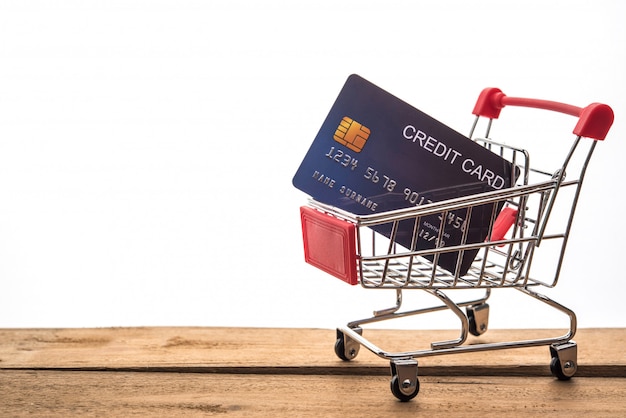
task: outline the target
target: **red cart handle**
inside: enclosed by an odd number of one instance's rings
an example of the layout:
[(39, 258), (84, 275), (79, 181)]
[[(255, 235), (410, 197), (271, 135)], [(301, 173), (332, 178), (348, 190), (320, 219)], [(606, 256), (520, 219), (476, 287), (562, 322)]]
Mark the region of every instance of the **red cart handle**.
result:
[(578, 122), (574, 129), (573, 134), (598, 140), (604, 140), (614, 120), (614, 114), (612, 109), (607, 105), (599, 103), (593, 103), (583, 108), (562, 103), (545, 100), (513, 97), (507, 96), (498, 88), (485, 88), (481, 93), (472, 112), (474, 115), (496, 119), (499, 117), (501, 109), (508, 105), (511, 106), (530, 107), (559, 112), (578, 117)]

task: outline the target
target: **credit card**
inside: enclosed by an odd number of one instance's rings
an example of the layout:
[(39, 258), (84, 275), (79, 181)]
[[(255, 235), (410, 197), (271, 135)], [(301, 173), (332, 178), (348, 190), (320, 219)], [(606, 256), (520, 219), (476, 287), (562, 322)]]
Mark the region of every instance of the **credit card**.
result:
[[(354, 73), (347, 80), (293, 178), (293, 185), (316, 200), (361, 215), (373, 214), (482, 192), (504, 189), (512, 184), (512, 164), (470, 139)], [(488, 234), (490, 221), (500, 210), (503, 204), (488, 204), (473, 208), (470, 218), (465, 209), (420, 218), (417, 230), (413, 219), (401, 221), (398, 226), (395, 242), (410, 250), (422, 250), (461, 244), (462, 232), (468, 227), (467, 243), (483, 242)], [(443, 252), (437, 260), (439, 266), (454, 273), (457, 267), (458, 252)], [(466, 274), (478, 250), (464, 251), (459, 274)], [(385, 236), (391, 237), (391, 224), (372, 227)], [(440, 227), (444, 215), (442, 240), (438, 242)], [(416, 229), (416, 241), (412, 238)]]

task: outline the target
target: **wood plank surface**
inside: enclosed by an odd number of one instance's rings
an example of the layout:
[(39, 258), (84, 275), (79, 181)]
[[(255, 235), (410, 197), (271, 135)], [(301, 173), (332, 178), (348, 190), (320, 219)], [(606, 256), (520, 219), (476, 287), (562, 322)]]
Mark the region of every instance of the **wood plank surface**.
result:
[[(195, 371), (235, 373), (350, 374), (388, 374), (389, 363), (362, 348), (356, 359), (350, 362), (342, 362), (334, 355), (335, 330), (310, 329), (157, 327), (148, 328), (52, 329), (0, 329), (0, 368), (49, 368), (107, 370)], [(419, 359), (421, 375), (549, 375), (550, 354), (546, 346), (430, 357)], [(577, 332), (579, 376), (626, 377), (626, 329), (582, 329)], [(428, 348), (430, 342), (458, 336), (454, 331), (365, 330), (364, 336), (390, 352)], [(543, 338), (561, 335), (560, 330), (490, 330), (481, 337), (471, 337), (468, 343), (510, 341), (532, 338)]]
[(389, 393), (389, 377), (375, 376), (272, 375), (234, 375), (230, 374), (45, 371), (0, 370), (0, 417), (40, 416), (50, 417), (95, 416), (160, 416), (167, 417), (190, 416), (295, 417), (458, 417), (571, 417), (578, 416), (601, 417), (626, 417), (626, 379), (578, 378), (565, 382), (539, 377), (420, 377), (421, 391), (412, 402), (399, 402)]
[[(335, 331), (319, 329), (205, 328), (157, 328), (49, 329), (0, 329), (0, 417), (41, 416), (290, 416), (358, 416), (379, 417), (428, 416), (533, 417), (542, 415), (565, 416), (626, 417), (626, 329), (581, 329), (577, 334), (579, 370), (572, 380), (564, 382), (553, 379), (549, 370), (550, 355), (546, 346), (419, 358), (420, 393), (412, 402), (398, 402), (389, 389), (389, 363), (362, 348), (356, 359), (350, 362), (341, 361), (334, 354)], [(454, 331), (365, 330), (366, 337), (385, 349), (402, 351), (427, 348), (431, 342), (456, 337)], [(469, 343), (506, 341), (559, 336), (559, 330), (491, 330), (479, 338), (472, 337)]]

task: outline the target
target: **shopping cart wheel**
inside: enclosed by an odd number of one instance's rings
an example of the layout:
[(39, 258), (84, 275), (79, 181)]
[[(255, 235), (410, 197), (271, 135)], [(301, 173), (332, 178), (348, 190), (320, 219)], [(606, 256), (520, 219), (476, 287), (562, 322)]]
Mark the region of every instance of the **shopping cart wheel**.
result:
[(466, 309), (468, 319), (469, 327), (469, 331), (472, 335), (476, 336), (480, 336), (486, 332), (488, 328), (489, 310), (489, 306), (486, 302), (478, 305), (468, 306)]
[(551, 358), (550, 369), (553, 376), (560, 380), (569, 380), (577, 372), (577, 346), (574, 341), (570, 341), (563, 344), (554, 344), (550, 346)]
[(390, 388), (393, 395), (398, 399), (403, 402), (411, 400), (418, 394), (420, 387), (417, 371), (418, 365), (417, 361), (413, 359), (409, 359), (405, 360), (392, 360), (390, 363), (392, 377), (390, 381)]
[[(349, 337), (344, 334), (341, 330), (337, 329), (337, 339), (335, 343), (335, 352), (337, 356), (341, 359), (345, 361), (350, 361), (356, 357), (358, 353), (360, 348), (360, 344), (356, 341)], [(354, 331), (361, 335), (362, 335), (362, 328), (354, 328)]]

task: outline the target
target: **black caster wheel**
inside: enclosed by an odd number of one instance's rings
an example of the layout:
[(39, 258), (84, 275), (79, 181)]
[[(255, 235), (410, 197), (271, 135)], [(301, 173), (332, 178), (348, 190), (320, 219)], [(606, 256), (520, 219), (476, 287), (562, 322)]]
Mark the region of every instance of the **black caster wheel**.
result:
[(399, 376), (394, 375), (390, 382), (390, 386), (392, 394), (398, 399), (403, 402), (409, 401), (416, 397), (419, 392), (420, 385), (419, 383), (419, 379), (415, 378), (415, 382), (413, 384), (407, 380), (400, 382)]
[(488, 327), (489, 311), (489, 305), (485, 303), (479, 305), (469, 306), (466, 309), (468, 319), (469, 331), (473, 336), (479, 336), (483, 334), (487, 331)]
[(558, 357), (555, 357), (551, 359), (550, 365), (550, 369), (553, 376), (562, 381), (570, 380), (572, 376), (570, 376), (566, 375), (564, 370), (561, 366), (560, 361)]
[(411, 400), (418, 394), (420, 387), (418, 376), (418, 364), (416, 360), (412, 359), (399, 359), (390, 361), (391, 374), (390, 388), (393, 395), (402, 402), (406, 402)]
[(550, 368), (552, 375), (559, 380), (564, 381), (571, 379), (577, 371), (577, 346), (575, 342), (571, 341), (560, 345), (553, 345), (550, 347), (551, 357)]
[[(354, 359), (358, 355), (360, 344), (352, 339), (346, 336), (343, 332), (338, 329), (337, 332), (337, 339), (334, 347), (335, 353), (341, 360), (345, 361), (349, 361)], [(362, 333), (362, 329), (356, 327), (355, 331), (360, 334)]]

